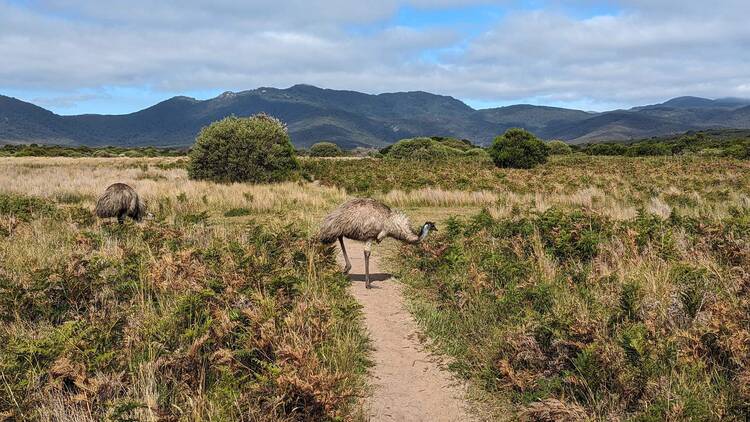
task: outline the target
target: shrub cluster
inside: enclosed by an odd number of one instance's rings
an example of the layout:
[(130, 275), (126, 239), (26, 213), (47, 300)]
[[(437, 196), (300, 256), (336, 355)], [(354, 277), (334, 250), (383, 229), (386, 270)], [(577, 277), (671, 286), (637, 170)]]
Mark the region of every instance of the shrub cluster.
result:
[(741, 267), (750, 264), (750, 213), (739, 210), (729, 219), (711, 223), (674, 214), (666, 220), (642, 213), (632, 221), (612, 221), (596, 214), (552, 209), (520, 217), (495, 219), (485, 211), (467, 220), (453, 219), (421, 249), (403, 248), (400, 256), (401, 275), (415, 301), (417, 317), (441, 348), (455, 358), (454, 368), (491, 393), (511, 397), (527, 420), (741, 420), (749, 413), (750, 393), (750, 293)]
[(314, 144), (310, 147), (309, 154), (312, 157), (336, 157), (344, 155), (343, 151), (335, 143), (323, 141)]
[(468, 157), (473, 158), (486, 159), (487, 155), (483, 149), (472, 144), (467, 140), (460, 140), (455, 138), (441, 137), (419, 137), (401, 140), (381, 150), (381, 154), (385, 157), (389, 158), (422, 161), (431, 161), (451, 159)]
[(111, 146), (103, 147), (71, 146), (53, 145), (23, 144), (25, 145), (6, 145), (0, 146), (0, 156), (21, 157), (29, 156), (52, 157), (147, 157), (178, 156), (185, 155), (186, 151), (178, 149), (173, 149), (150, 147), (137, 148), (115, 147)]
[(591, 155), (626, 156), (636, 157), (649, 156), (694, 155), (715, 156), (739, 159), (750, 159), (750, 138), (739, 137), (726, 139), (718, 136), (714, 137), (708, 134), (699, 133), (680, 136), (674, 138), (641, 140), (630, 144), (622, 143), (601, 143), (584, 145), (580, 147), (581, 152)]
[(549, 155), (570, 155), (573, 151), (570, 145), (563, 141), (559, 140), (553, 140), (546, 143), (549, 148)]
[(527, 169), (532, 168), (539, 164), (545, 163), (549, 154), (549, 148), (546, 144), (531, 133), (523, 129), (513, 128), (508, 130), (502, 135), (495, 138), (492, 145), (489, 149), (489, 154), (497, 167), (510, 168), (522, 168)]
[(188, 172), (190, 178), (226, 183), (239, 182), (268, 183), (289, 180), (297, 177), (299, 166), (293, 147), (284, 124), (273, 117), (263, 114), (259, 114), (248, 118), (228, 117), (213, 123), (201, 130), (191, 151)]

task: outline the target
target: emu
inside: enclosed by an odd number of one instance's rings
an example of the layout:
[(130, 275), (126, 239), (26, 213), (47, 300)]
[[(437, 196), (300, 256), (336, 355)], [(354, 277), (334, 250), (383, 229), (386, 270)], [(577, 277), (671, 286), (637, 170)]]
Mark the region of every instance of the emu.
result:
[(125, 218), (129, 217), (136, 221), (141, 221), (146, 214), (146, 206), (134, 189), (128, 185), (123, 183), (116, 183), (109, 186), (99, 198), (96, 205), (96, 215), (101, 218), (117, 217), (118, 223), (122, 224)]
[(414, 233), (410, 227), (410, 223), (406, 215), (397, 211), (393, 211), (386, 205), (373, 199), (360, 198), (348, 201), (341, 205), (324, 218), (319, 234), (319, 240), (326, 245), (339, 240), (346, 265), (343, 271), (346, 275), (352, 267), (344, 245), (344, 238), (366, 242), (364, 250), (365, 266), (365, 288), (371, 288), (369, 273), (369, 259), (373, 240), (378, 243), (386, 237), (390, 237), (406, 243), (415, 244), (425, 239), (431, 230), (437, 231), (435, 224), (429, 221), (424, 223), (418, 233)]

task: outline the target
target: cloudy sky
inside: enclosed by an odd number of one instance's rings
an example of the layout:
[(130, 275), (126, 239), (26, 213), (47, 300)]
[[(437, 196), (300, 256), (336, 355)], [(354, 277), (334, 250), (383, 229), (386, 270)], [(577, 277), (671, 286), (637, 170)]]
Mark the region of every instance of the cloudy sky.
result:
[(750, 0), (553, 0), (499, 1), (443, 0), (386, 0), (366, 2), (347, 0), (202, 1), (194, 0), (128, 1), (68, 0), (0, 0), (0, 94), (15, 96), (63, 114), (132, 112), (177, 94), (209, 99), (226, 90), (237, 91), (267, 86), (284, 88), (299, 83), (372, 93), (419, 90), (454, 96), (477, 108), (520, 103), (529, 103), (601, 110), (659, 102), (675, 96), (750, 97)]

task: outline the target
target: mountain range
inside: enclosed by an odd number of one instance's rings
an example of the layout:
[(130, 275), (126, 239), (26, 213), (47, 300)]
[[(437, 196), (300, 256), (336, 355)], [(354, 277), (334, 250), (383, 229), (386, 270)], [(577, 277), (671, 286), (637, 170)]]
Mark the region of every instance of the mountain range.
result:
[(62, 116), (27, 102), (0, 95), (0, 143), (34, 143), (95, 146), (155, 146), (182, 147), (191, 145), (201, 127), (229, 115), (246, 116), (263, 111), (286, 121), (293, 142), (299, 147), (307, 147), (320, 140), (330, 140), (345, 148), (362, 147), (382, 147), (400, 139), (417, 136), (454, 136), (487, 145), (497, 135), (512, 127), (523, 127), (546, 139), (560, 139), (573, 143), (624, 140), (666, 135), (693, 130), (723, 128), (750, 129), (750, 100), (729, 98), (715, 100), (695, 97), (680, 97), (658, 104), (604, 112), (593, 112), (545, 106), (522, 105), (476, 110), (455, 98), (418, 91), (372, 95), (353, 91), (323, 89), (308, 85), (296, 85), (286, 89), (262, 88), (239, 92), (226, 92), (212, 99), (202, 100), (181, 96), (172, 98), (140, 111), (123, 115), (103, 115), (93, 114)]

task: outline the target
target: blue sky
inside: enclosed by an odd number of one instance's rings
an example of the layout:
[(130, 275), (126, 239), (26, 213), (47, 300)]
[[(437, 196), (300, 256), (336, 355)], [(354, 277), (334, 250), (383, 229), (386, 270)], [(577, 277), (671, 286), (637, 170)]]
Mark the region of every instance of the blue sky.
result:
[(239, 91), (264, 86), (286, 87), (299, 83), (373, 93), (420, 90), (456, 97), (477, 108), (526, 103), (594, 110), (604, 110), (660, 102), (675, 96), (750, 97), (750, 27), (745, 21), (750, 11), (748, 0), (687, 1), (673, 0), (496, 0), (384, 0), (366, 5), (346, 0), (303, 1), (299, 0), (254, 1), (140, 0), (103, 2), (84, 0), (0, 0), (0, 89), (0, 93), (29, 101), (61, 114), (99, 113), (114, 114), (133, 112), (179, 94), (206, 100), (228, 90)]

